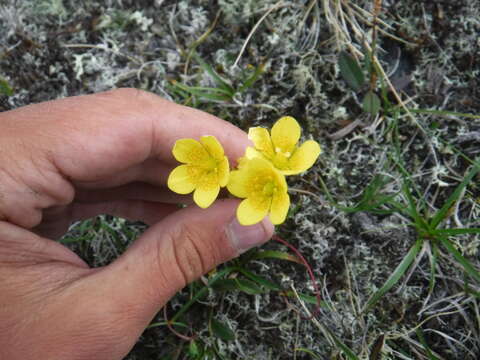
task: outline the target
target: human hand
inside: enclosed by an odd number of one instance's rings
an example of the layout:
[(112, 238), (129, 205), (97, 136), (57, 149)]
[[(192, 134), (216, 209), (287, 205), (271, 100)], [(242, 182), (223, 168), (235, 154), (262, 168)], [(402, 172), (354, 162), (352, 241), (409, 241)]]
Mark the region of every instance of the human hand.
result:
[[(105, 93), (70, 98), (29, 106), (0, 114), (0, 359), (21, 359), (120, 359), (125, 356), (159, 309), (181, 288), (215, 266), (238, 255), (242, 251), (266, 241), (272, 236), (273, 226), (266, 220), (251, 227), (242, 227), (234, 219), (238, 200), (229, 199), (219, 200), (206, 210), (191, 206), (180, 209), (174, 204), (190, 202), (189, 198), (171, 193), (165, 185), (169, 172), (176, 164), (171, 154), (172, 145), (180, 138), (198, 138), (202, 135), (215, 135), (223, 145), (230, 161), (241, 157), (248, 143), (246, 134), (232, 125), (200, 111), (171, 103), (152, 94), (133, 89), (121, 89)], [(121, 256), (108, 266), (92, 269), (70, 250), (53, 240), (63, 234), (71, 222), (105, 213), (142, 221), (152, 226)]]

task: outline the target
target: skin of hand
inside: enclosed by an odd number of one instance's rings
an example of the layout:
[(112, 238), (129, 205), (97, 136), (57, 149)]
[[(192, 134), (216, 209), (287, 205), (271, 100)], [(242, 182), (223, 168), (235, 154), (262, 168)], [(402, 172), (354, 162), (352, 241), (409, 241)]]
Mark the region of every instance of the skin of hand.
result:
[[(267, 241), (273, 233), (273, 225), (267, 220), (249, 227), (240, 226), (234, 218), (238, 200), (232, 199), (217, 200), (209, 209), (201, 209), (193, 205), (181, 208), (175, 204), (189, 202), (191, 197), (173, 194), (165, 186), (169, 172), (177, 165), (170, 151), (178, 138), (199, 138), (203, 135), (215, 135), (223, 145), (232, 165), (242, 155), (249, 142), (245, 133), (231, 124), (203, 112), (175, 104), (149, 93), (134, 89), (120, 89), (109, 92), (69, 98), (28, 106), (0, 114), (0, 360), (121, 359), (127, 354), (150, 321), (177, 291), (215, 266)], [(91, 268), (75, 254), (55, 240), (64, 233), (71, 222), (105, 213), (145, 222), (151, 226), (119, 258), (105, 267)]]

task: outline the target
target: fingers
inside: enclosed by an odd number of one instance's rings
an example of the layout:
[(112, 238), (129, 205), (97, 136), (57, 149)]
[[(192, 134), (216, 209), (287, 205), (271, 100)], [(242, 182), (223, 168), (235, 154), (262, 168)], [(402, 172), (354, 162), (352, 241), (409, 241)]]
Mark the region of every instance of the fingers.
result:
[[(74, 97), (29, 106), (2, 114), (13, 130), (21, 130), (24, 137), (30, 136), (36, 148), (40, 148), (47, 152), (58, 169), (73, 182), (91, 182), (109, 179), (114, 175), (122, 174), (127, 170), (139, 173), (139, 168), (134, 168), (148, 159), (156, 159), (174, 165), (171, 150), (176, 140), (183, 138), (198, 138), (203, 135), (215, 135), (224, 146), (227, 155), (232, 161), (242, 156), (249, 142), (246, 133), (231, 124), (204, 112), (170, 102), (153, 94), (134, 89), (119, 89), (117, 90), (98, 94)], [(25, 138), (23, 143), (29, 143)]]
[(212, 115), (167, 101), (155, 95), (135, 89), (120, 89), (112, 92), (69, 98), (33, 105), (2, 113), (0, 117), (3, 126), (0, 135), (0, 162), (4, 171), (0, 188), (3, 197), (0, 202), (0, 218), (26, 228), (33, 228), (41, 222), (43, 209), (69, 204), (74, 197), (74, 188), (104, 188), (121, 186), (131, 182), (141, 181), (156, 185), (163, 184), (168, 173), (175, 165), (171, 150), (176, 140), (183, 138), (198, 138), (203, 135), (215, 135), (224, 146), (226, 154), (233, 161), (243, 155), (245, 148), (249, 143), (246, 133), (234, 126)]
[(147, 224), (151, 225), (156, 223), (179, 209), (176, 205), (138, 200), (121, 200), (117, 201), (113, 201), (87, 204), (75, 204), (72, 214), (72, 218), (75, 220), (81, 220), (90, 218), (102, 214), (107, 214), (120, 217), (134, 221), (141, 221)]
[(189, 204), (193, 203), (191, 195), (180, 195), (174, 193), (165, 187), (156, 186), (145, 183), (137, 182), (111, 188), (101, 189), (76, 189), (75, 200), (76, 203), (90, 203), (111, 201), (118, 200), (141, 200), (174, 204)]
[(12, 267), (16, 271), (18, 267), (24, 267), (32, 265), (43, 264), (48, 262), (67, 263), (84, 268), (88, 267), (77, 255), (59, 243), (37, 235), (29, 231), (15, 225), (6, 222), (0, 221), (0, 282), (5, 279), (3, 277), (8, 266)]
[(177, 164), (166, 164), (164, 160), (159, 160), (154, 158), (150, 158), (141, 163), (132, 166), (122, 171), (117, 173), (113, 176), (100, 177), (94, 180), (81, 181), (77, 180), (71, 181), (79, 188), (95, 189), (96, 188), (101, 189), (118, 186), (131, 183), (132, 182), (143, 182), (159, 186), (165, 186), (169, 174)]
[(134, 200), (118, 200), (114, 201), (110, 201), (86, 203), (77, 203), (64, 207), (59, 207), (46, 210), (44, 214), (44, 219), (41, 224), (32, 229), (33, 232), (46, 238), (57, 239), (64, 235), (70, 225), (76, 221), (92, 218), (98, 215), (105, 214), (121, 217), (133, 221), (141, 221), (149, 225), (156, 223), (179, 209), (177, 205), (160, 203), (152, 201)]
[(268, 220), (253, 226), (241, 226), (235, 219), (235, 210), (239, 201), (230, 199), (217, 202), (205, 211), (192, 206), (176, 212), (152, 227), (132, 245), (126, 253), (109, 266), (96, 274), (100, 282), (106, 286), (113, 299), (131, 311), (130, 316), (145, 326), (160, 308), (177, 291), (214, 267), (238, 255), (249, 248), (263, 243), (269, 239), (273, 232), (273, 227)]

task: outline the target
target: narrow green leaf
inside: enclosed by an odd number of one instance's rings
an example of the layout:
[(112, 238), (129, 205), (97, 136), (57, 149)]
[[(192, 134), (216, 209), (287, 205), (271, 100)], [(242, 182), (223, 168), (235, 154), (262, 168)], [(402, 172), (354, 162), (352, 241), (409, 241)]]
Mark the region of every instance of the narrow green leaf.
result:
[(211, 329), (212, 334), (221, 339), (226, 341), (230, 341), (235, 339), (235, 335), (233, 331), (225, 324), (224, 324), (217, 320), (212, 318), (210, 323)]
[(432, 231), (432, 234), (437, 235), (442, 235), (451, 236), (469, 234), (480, 234), (480, 228), (452, 228), (448, 229), (439, 229)]
[(250, 295), (261, 294), (266, 292), (258, 286), (252, 281), (245, 279), (234, 279), (239, 290), (244, 292)]
[(446, 237), (439, 237), (440, 242), (444, 245), (444, 246), (454, 257), (462, 266), (466, 272), (476, 280), (480, 283), (480, 272), (462, 255)]
[(360, 211), (379, 212), (383, 213), (386, 212), (391, 212), (387, 210), (381, 209), (382, 205), (387, 204), (393, 201), (397, 194), (385, 195), (381, 194), (382, 189), (391, 181), (384, 176), (376, 175), (371, 181), (365, 188), (362, 193), (362, 197), (354, 207), (341, 207), (341, 210), (348, 212), (356, 212)]
[(432, 219), (430, 223), (431, 228), (434, 229), (440, 224), (440, 222), (444, 220), (447, 215), (449, 210), (458, 199), (460, 196), (463, 190), (470, 182), (473, 178), (480, 170), (480, 165), (476, 162), (472, 168), (462, 182), (457, 186), (453, 192), (449, 197), (444, 204), (435, 214)]
[(265, 68), (265, 64), (259, 64), (261, 65), (257, 66), (253, 74), (248, 78), (245, 81), (240, 88), (238, 88), (237, 92), (240, 93), (252, 87), (254, 83), (258, 80), (263, 73)]
[(430, 294), (432, 293), (435, 286), (436, 280), (436, 269), (438, 256), (438, 252), (437, 243), (433, 242), (432, 241), (431, 252), (431, 253), (429, 257), (430, 267), (429, 291), (429, 295)]
[(354, 91), (359, 91), (364, 84), (365, 80), (363, 72), (355, 58), (346, 52), (342, 52), (339, 56), (338, 62), (340, 73), (343, 78)]
[(258, 259), (265, 259), (267, 258), (272, 259), (285, 260), (301, 264), (303, 264), (299, 258), (293, 255), (289, 254), (285, 252), (272, 250), (267, 250), (263, 251), (258, 251), (250, 258), (251, 260)]
[(212, 287), (215, 291), (222, 292), (231, 291), (235, 291), (239, 290), (235, 281), (235, 279), (220, 279), (213, 284)]
[(362, 106), (364, 111), (369, 113), (374, 116), (378, 113), (381, 107), (381, 102), (378, 96), (372, 91), (368, 91), (363, 100)]
[(426, 230), (430, 230), (428, 225), (426, 221), (419, 214), (417, 209), (417, 205), (410, 190), (408, 186), (410, 182), (408, 180), (402, 185), (402, 190), (406, 197), (408, 202), (408, 206), (407, 210), (409, 215), (414, 221), (417, 228), (418, 229)]
[(464, 289), (465, 293), (475, 296), (475, 297), (480, 299), (480, 292), (473, 289), (467, 284), (465, 284), (465, 288)]
[(311, 350), (310, 349), (302, 348), (295, 348), (294, 351), (297, 352), (303, 352), (309, 354), (311, 356), (315, 359), (321, 360), (321, 357), (320, 357)]
[(225, 80), (221, 78), (213, 68), (212, 66), (208, 64), (194, 51), (193, 53), (192, 51), (192, 56), (209, 75), (213, 78), (217, 85), (228, 93), (231, 98), (235, 93), (235, 89)]
[[(298, 294), (298, 298), (306, 303), (314, 305), (318, 305), (318, 301), (316, 296), (308, 295), (301, 293), (290, 291), (281, 292), (282, 295), (293, 298), (297, 298)], [(321, 301), (320, 304), (321, 307), (326, 309), (333, 310), (325, 301)]]
[(214, 290), (221, 291), (242, 291), (248, 294), (252, 295), (265, 293), (266, 292), (257, 285), (257, 284), (250, 280), (246, 279), (240, 279), (237, 278), (233, 279), (223, 279), (216, 282), (212, 287)]
[(328, 328), (324, 327), (325, 331), (329, 333), (335, 343), (347, 357), (350, 360), (360, 360), (350, 348), (345, 344), (331, 331)]
[(208, 293), (208, 288), (212, 286), (216, 282), (223, 278), (230, 273), (236, 269), (233, 267), (227, 267), (217, 272), (209, 281), (207, 286), (203, 287), (193, 295), (191, 299), (184, 305), (181, 308), (170, 320), (172, 323), (178, 319), (198, 300)]
[(415, 259), (419, 252), (423, 244), (421, 239), (417, 239), (416, 243), (412, 246), (404, 258), (390, 276), (382, 287), (374, 293), (365, 306), (363, 312), (370, 310), (373, 305), (387, 292), (396, 284), (405, 273)]
[(277, 291), (282, 291), (282, 288), (278, 285), (272, 282), (245, 269), (241, 268), (237, 270), (245, 276), (261, 285), (270, 290)]
[(191, 87), (177, 82), (173, 84), (176, 87), (193, 95), (216, 101), (229, 101), (231, 98), (229, 94), (224, 90), (219, 88), (197, 87)]
[(0, 94), (3, 94), (8, 96), (12, 96), (14, 93), (12, 88), (7, 81), (1, 78), (0, 79)]
[(423, 333), (419, 327), (415, 332), (422, 345), (424, 350), (426, 351), (427, 355), (430, 360), (441, 360), (433, 354), (428, 345), (424, 337)]
[[(475, 119), (480, 119), (480, 115), (473, 114), (467, 113), (462, 113), (450, 111), (438, 110), (418, 109), (410, 109), (410, 108), (407, 110), (413, 113), (420, 113), (437, 115), (442, 116), (454, 116), (470, 118)], [(400, 108), (399, 109), (400, 111), (404, 111), (404, 109)]]

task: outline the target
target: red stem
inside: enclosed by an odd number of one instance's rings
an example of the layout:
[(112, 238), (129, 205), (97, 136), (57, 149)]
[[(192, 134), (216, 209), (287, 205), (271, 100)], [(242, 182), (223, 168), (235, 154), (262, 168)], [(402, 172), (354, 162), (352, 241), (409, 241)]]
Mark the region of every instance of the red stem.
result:
[(296, 256), (300, 259), (304, 266), (305, 266), (311, 280), (315, 291), (315, 295), (317, 302), (316, 308), (312, 314), (308, 317), (306, 319), (310, 320), (316, 316), (320, 312), (321, 302), (320, 290), (319, 288), (311, 266), (310, 265), (298, 249), (277, 235), (273, 235), (273, 239), (288, 247), (292, 251), (294, 252)]
[(186, 341), (190, 341), (195, 339), (196, 336), (195, 335), (191, 337), (184, 335), (178, 332), (174, 329), (170, 320), (168, 320), (167, 315), (167, 311), (166, 309), (167, 305), (165, 305), (163, 309), (164, 317), (166, 323), (168, 328), (173, 334), (182, 339)]

